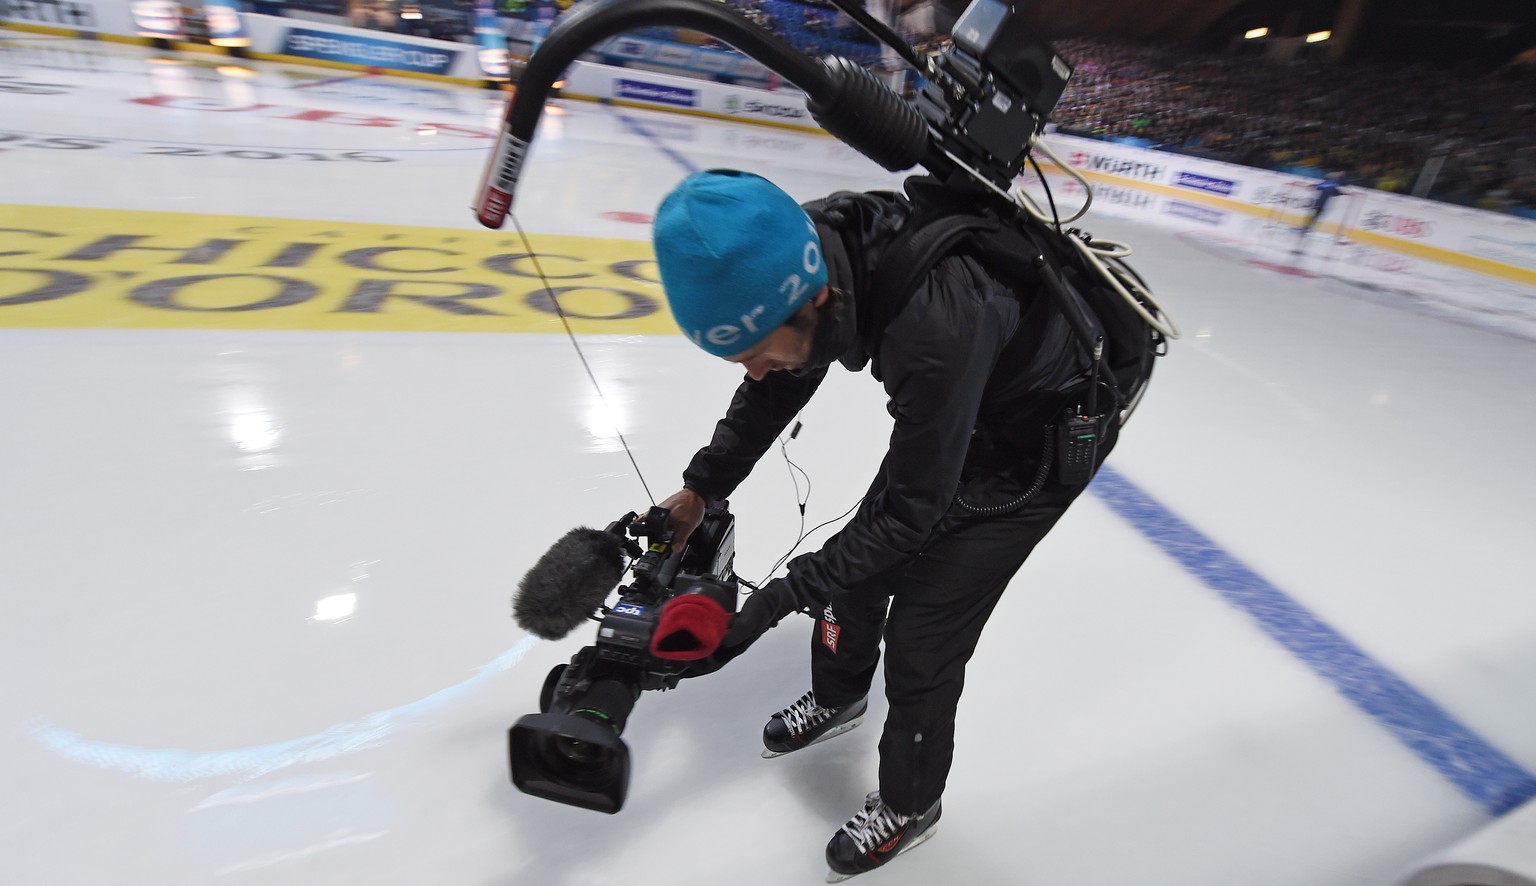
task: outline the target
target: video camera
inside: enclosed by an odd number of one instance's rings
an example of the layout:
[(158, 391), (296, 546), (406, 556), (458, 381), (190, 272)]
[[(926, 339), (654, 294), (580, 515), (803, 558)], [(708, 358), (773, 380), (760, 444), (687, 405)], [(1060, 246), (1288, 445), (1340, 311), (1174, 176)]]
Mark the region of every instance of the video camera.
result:
[[(595, 644), (579, 650), (569, 663), (552, 669), (543, 686), (537, 714), (523, 715), (509, 731), (509, 758), (512, 782), (518, 789), (535, 796), (610, 814), (620, 811), (625, 800), (630, 769), (628, 748), (620, 737), (641, 691), (673, 689), (699, 654), (709, 651), (689, 629), (689, 620), (670, 617), (694, 604), (711, 612), (720, 609), (720, 630), (736, 610), (738, 587), (734, 572), (734, 518), (723, 505), (706, 509), (703, 521), (681, 548), (674, 547), (668, 510), (653, 506), (642, 521), (632, 511), (604, 530), (630, 558), (631, 583), (619, 587), (619, 602), (603, 607)], [(520, 614), (519, 621), (544, 636), (562, 635), (594, 614), (622, 573), (609, 583), (586, 581), (587, 588), (572, 588), (570, 562), (584, 553), (563, 539), (531, 570), (521, 586), (516, 611), (524, 614), (527, 606), (553, 605), (557, 614), (538, 617)], [(586, 530), (597, 543), (604, 544), (595, 530)], [(635, 538), (648, 540), (643, 553)]]
[(928, 59), (928, 84), (916, 95), (915, 106), (941, 145), (963, 163), (1004, 189), (1020, 171), (1035, 136), (1042, 132), (1074, 69), (1031, 31), (1009, 6), (999, 0), (974, 0), (957, 20), (952, 32), (953, 46)]

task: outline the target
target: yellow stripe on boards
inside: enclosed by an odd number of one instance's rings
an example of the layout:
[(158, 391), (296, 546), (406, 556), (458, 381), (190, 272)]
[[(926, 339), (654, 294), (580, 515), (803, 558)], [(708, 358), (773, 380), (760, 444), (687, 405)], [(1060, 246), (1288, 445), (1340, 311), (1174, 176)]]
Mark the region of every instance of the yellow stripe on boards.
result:
[[(1458, 268), (1501, 278), (1525, 285), (1536, 285), (1536, 270), (1430, 245), (1365, 231), (1355, 227), (1347, 231), (1347, 237), (1363, 244)], [(1259, 206), (1210, 194), (1204, 194), (1173, 186), (1124, 178), (1090, 170), (1075, 170), (1088, 179), (1230, 211), (1268, 218), (1276, 211), (1271, 207)], [(1308, 215), (1287, 211), (1281, 213), (1280, 220), (1293, 227), (1305, 225)], [(1338, 235), (1343, 231), (1343, 225), (1323, 220), (1316, 228), (1319, 232)], [(1041, 165), (1054, 174), (1068, 175), (1054, 163), (1045, 160)]]

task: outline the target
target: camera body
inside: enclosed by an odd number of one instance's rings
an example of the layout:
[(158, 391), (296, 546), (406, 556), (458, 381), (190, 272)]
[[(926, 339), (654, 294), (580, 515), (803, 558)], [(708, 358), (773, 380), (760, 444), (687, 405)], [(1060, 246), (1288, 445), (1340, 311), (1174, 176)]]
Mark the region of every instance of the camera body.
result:
[(957, 20), (952, 33), (953, 45), (929, 60), (929, 81), (911, 102), (945, 151), (1005, 190), (1022, 168), (1035, 137), (1042, 132), (1074, 69), (1024, 23), (1012, 7), (998, 0), (974, 0)]
[(539, 700), (540, 713), (522, 716), (509, 731), (509, 761), (513, 785), (527, 794), (611, 814), (622, 809), (629, 778), (629, 751), (620, 737), (641, 691), (675, 688), (691, 663), (652, 655), (651, 650), (663, 606), (676, 597), (698, 593), (719, 604), (728, 614), (736, 611), (738, 588), (734, 572), (734, 518), (723, 505), (706, 509), (703, 521), (683, 548), (674, 548), (666, 509), (652, 508), (642, 521), (633, 512), (608, 527), (609, 531), (647, 540), (645, 549), (629, 540), (631, 582), (619, 587), (620, 598), (613, 606), (604, 608), (595, 643), (578, 651), (568, 664), (557, 666), (547, 677)]

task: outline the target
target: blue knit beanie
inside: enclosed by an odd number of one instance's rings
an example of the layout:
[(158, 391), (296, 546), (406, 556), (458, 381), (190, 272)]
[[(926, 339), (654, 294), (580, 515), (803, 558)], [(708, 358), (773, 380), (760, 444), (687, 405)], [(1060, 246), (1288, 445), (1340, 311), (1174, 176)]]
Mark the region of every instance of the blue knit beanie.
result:
[(766, 179), (741, 171), (718, 169), (692, 174), (664, 199), (654, 221), (653, 244), (666, 297), (678, 326), (691, 341), (713, 356), (728, 357), (747, 351), (788, 319), (826, 285), (827, 273), (814, 223), (792, 198)]

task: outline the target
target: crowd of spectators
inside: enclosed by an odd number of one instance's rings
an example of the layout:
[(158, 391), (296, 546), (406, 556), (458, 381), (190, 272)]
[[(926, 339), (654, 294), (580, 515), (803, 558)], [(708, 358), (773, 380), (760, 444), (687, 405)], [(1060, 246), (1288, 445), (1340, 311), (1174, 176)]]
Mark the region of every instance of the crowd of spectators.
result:
[(1055, 43), (1057, 51), (1077, 67), (1053, 118), (1061, 131), (1198, 155), (1245, 165), (1321, 176), (1343, 171), (1347, 182), (1387, 191), (1412, 192), (1428, 166), (1434, 182), (1429, 198), (1520, 214), (1536, 214), (1536, 71), (1528, 65), (1483, 72), (1373, 63), (1335, 64), (1316, 58), (1277, 63), (1249, 57), (1203, 53), (1184, 47), (1154, 48), (1069, 38)]
[(814, 57), (839, 55), (863, 64), (873, 65), (881, 56), (876, 42), (845, 14), (824, 0), (727, 0), (728, 4), (760, 23), (766, 21), (768, 27), (791, 44)]
[(471, 42), (473, 33), (473, 23), (469, 11), (449, 0), (415, 0), (411, 2), (396, 0), (348, 0), (327, 5), (312, 0), (302, 6), (290, 2), (289, 7), (344, 14), (351, 26), (441, 40)]
[[(818, 0), (719, 0), (762, 29), (773, 32), (787, 43), (809, 56), (817, 58), (833, 55), (845, 57), (871, 67), (880, 59), (880, 50), (875, 41), (846, 16), (829, 3)], [(696, 46), (718, 49), (731, 49), (727, 43), (703, 32), (659, 26), (637, 29), (630, 33)]]

